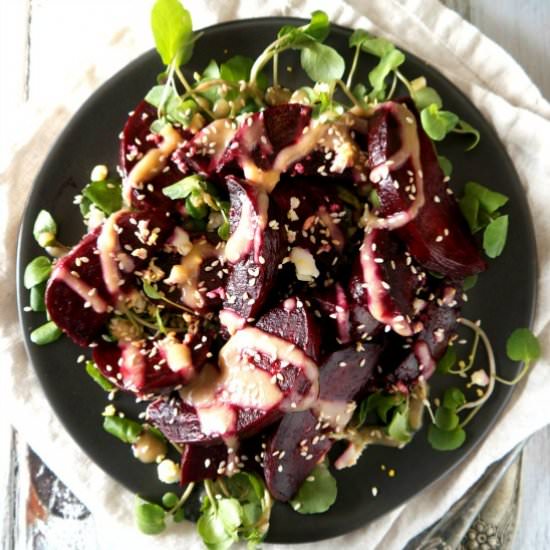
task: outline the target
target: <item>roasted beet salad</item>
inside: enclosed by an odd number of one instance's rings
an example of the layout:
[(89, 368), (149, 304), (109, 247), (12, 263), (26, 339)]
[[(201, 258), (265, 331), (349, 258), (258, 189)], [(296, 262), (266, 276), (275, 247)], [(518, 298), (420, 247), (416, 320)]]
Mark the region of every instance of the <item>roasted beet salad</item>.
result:
[[(428, 383), (437, 369), (469, 378), (479, 338), (489, 346), (479, 325), (459, 317), (466, 291), (488, 266), (474, 233), (482, 230), (485, 255), (495, 258), (505, 245), (508, 217), (500, 213), (508, 198), (470, 181), (458, 201), (451, 188), (449, 160), (437, 155), (436, 143), (452, 132), (470, 148), (480, 139), (476, 130), (452, 112), (442, 110), (442, 100), (421, 76), (410, 82), (399, 70), (406, 56), (387, 41), (359, 30), (349, 36), (354, 59), (345, 84), (343, 57), (323, 42), (329, 31), (328, 18), (319, 11), (302, 27), (285, 26), (255, 61), (238, 55), (220, 64), (213, 61), (190, 83), (180, 68), (190, 58), (194, 40), (188, 13), (177, 0), (158, 0), (153, 10), (153, 30), (166, 70), (160, 82), (131, 113), (120, 135), (119, 177), (110, 177), (108, 168), (98, 164), (78, 200), (89, 231), (71, 250), (57, 242), (57, 224), (42, 210), (35, 225), (35, 238), (55, 258), (37, 257), (24, 274), (34, 310), (46, 309), (50, 319), (30, 336), (37, 345), (51, 342), (63, 333), (93, 354), (86, 371), (113, 397), (116, 391), (128, 392), (147, 405), (140, 422), (126, 418), (111, 402), (104, 412), (104, 429), (133, 446), (135, 456), (144, 462), (157, 462), (160, 481), (186, 486), (182, 496), (166, 492), (162, 505), (139, 500), (136, 508), (139, 527), (149, 534), (163, 530), (167, 516), (180, 521), (184, 503), (197, 481), (205, 484), (198, 529), (208, 547), (225, 548), (240, 538), (257, 545), (267, 532), (272, 499), (289, 502), (298, 513), (324, 513), (336, 499), (336, 483), (329, 470), (329, 455), (332, 469), (353, 467), (368, 444), (403, 447), (420, 427), (425, 405), (429, 407)], [(471, 379), (478, 391), (450, 388), (429, 412), (428, 438), (435, 449), (452, 450), (464, 443), (464, 427), (490, 394), (496, 378), (492, 361), (488, 373), (477, 369)], [(287, 49), (299, 49), (302, 66), (315, 85), (292, 90), (278, 83), (278, 54)], [(458, 361), (453, 346), (459, 322), (474, 330), (475, 340), (468, 362)], [(351, 84), (363, 51), (377, 61), (365, 84)], [(168, 444), (181, 454), (180, 465), (166, 457)], [(269, 62), (275, 70), (269, 86), (263, 70)]]

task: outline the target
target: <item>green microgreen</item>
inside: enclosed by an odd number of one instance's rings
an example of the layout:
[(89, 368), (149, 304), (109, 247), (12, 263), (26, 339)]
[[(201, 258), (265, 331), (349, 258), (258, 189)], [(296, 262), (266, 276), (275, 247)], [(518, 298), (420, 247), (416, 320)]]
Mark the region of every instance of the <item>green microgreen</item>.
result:
[(82, 199), (80, 203), (81, 214), (85, 216), (89, 213), (90, 207), (92, 204), (105, 214), (109, 215), (121, 209), (122, 205), (122, 187), (120, 182), (112, 180), (92, 181), (84, 187), (82, 191)]
[(433, 103), (421, 110), (420, 115), (422, 126), (427, 135), (434, 141), (442, 141), (456, 126), (459, 120), (458, 116), (451, 112), (441, 110), (436, 103)]
[(30, 290), (30, 299), (29, 304), (32, 311), (39, 312), (46, 312), (45, 297), (46, 282), (45, 281), (33, 287)]
[(502, 252), (506, 243), (508, 230), (508, 215), (503, 215), (495, 219), (489, 223), (484, 232), (483, 239), (483, 248), (488, 257), (495, 258), (499, 256)]
[(140, 423), (124, 417), (124, 418), (115, 415), (111, 416), (104, 416), (103, 429), (112, 435), (116, 437), (125, 443), (135, 443), (143, 431), (143, 427)]
[(512, 380), (506, 380), (497, 375), (496, 379), (501, 383), (508, 385), (514, 385), (520, 381), (527, 373), (533, 361), (535, 361), (539, 358), (541, 353), (539, 339), (527, 328), (517, 328), (508, 338), (506, 344), (506, 352), (508, 357), (514, 361), (523, 361), (523, 367), (516, 377)]
[(52, 263), (50, 259), (45, 256), (38, 256), (31, 261), (26, 267), (24, 273), (24, 285), (27, 290), (46, 281), (50, 275), (52, 270)]
[(451, 177), (453, 170), (453, 166), (451, 162), (447, 157), (440, 155), (438, 155), (438, 162), (442, 171), (443, 171), (445, 177)]
[(49, 344), (59, 339), (62, 334), (61, 329), (52, 321), (48, 321), (31, 332), (30, 338), (33, 343), (37, 345), (44, 345)]
[(134, 511), (134, 515), (137, 526), (142, 533), (151, 535), (158, 534), (164, 531), (166, 527), (166, 512), (160, 505), (149, 502), (137, 496), (136, 497)]
[(337, 496), (337, 484), (326, 463), (322, 463), (317, 465), (303, 483), (295, 496), (290, 502), (291, 505), (296, 512), (303, 514), (316, 514), (325, 512), (335, 503)]
[(97, 367), (94, 361), (88, 360), (85, 364), (85, 369), (87, 374), (105, 391), (110, 392), (116, 389), (116, 388), (108, 379), (103, 376)]
[(57, 228), (57, 224), (49, 212), (45, 210), (41, 210), (36, 219), (33, 228), (33, 235), (35, 239), (41, 247), (46, 247), (51, 245), (56, 242)]

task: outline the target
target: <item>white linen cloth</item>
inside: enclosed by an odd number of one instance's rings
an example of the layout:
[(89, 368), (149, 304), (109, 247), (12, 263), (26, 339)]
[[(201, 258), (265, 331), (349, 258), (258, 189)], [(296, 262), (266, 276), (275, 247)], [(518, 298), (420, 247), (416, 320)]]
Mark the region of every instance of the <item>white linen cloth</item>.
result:
[[(434, 0), (313, 0), (248, 2), (205, 0), (199, 3), (184, 2), (191, 9), (195, 28), (231, 19), (270, 15), (308, 16), (315, 9), (324, 9), (334, 22), (345, 26), (365, 28), (386, 37), (434, 65), (465, 92), (493, 125), (513, 160), (527, 194), (536, 227), (540, 267), (538, 309), (535, 325), (546, 359), (540, 360), (527, 379), (515, 389), (512, 401), (482, 445), (451, 475), (368, 526), (334, 540), (301, 546), (304, 550), (342, 546), (352, 549), (400, 549), (411, 538), (440, 517), (479, 477), (487, 466), (535, 431), (550, 422), (550, 408), (540, 406), (550, 395), (549, 345), (550, 341), (550, 217), (547, 212), (550, 201), (550, 106), (517, 63), (498, 46), (457, 15)], [(3, 291), (0, 295), (1, 326), (0, 343), (3, 365), (1, 402), (12, 422), (51, 468), (93, 512), (103, 547), (107, 549), (130, 547), (136, 550), (154, 547), (195, 549), (201, 547), (193, 525), (186, 522), (155, 538), (141, 535), (133, 525), (133, 496), (92, 463), (61, 426), (46, 400), (24, 351), (16, 314), (14, 281), (16, 237), (21, 215), (30, 186), (54, 139), (83, 100), (104, 80), (152, 44), (148, 24), (148, 6), (124, 1), (102, 3), (100, 38), (90, 46), (90, 66), (79, 64), (81, 79), (66, 87), (62, 105), (50, 104), (39, 109), (28, 107), (17, 115), (19, 133), (2, 147), (0, 195), (1, 253), (0, 278)]]

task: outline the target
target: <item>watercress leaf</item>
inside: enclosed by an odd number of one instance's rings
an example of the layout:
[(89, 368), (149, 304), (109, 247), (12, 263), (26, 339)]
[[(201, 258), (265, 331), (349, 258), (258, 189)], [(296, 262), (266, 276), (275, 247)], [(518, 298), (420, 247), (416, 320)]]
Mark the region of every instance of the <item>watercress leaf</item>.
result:
[(429, 137), (436, 141), (442, 141), (450, 131), (454, 129), (459, 119), (455, 114), (449, 111), (441, 111), (435, 102), (430, 105), (422, 109), (420, 115), (422, 127)]
[(376, 67), (370, 71), (368, 76), (370, 84), (371, 84), (375, 93), (383, 90), (385, 86), (385, 80), (388, 75), (399, 67), (405, 60), (405, 55), (400, 51), (396, 49), (392, 49), (383, 56)]
[(192, 22), (190, 14), (183, 6), (179, 0), (157, 0), (152, 8), (151, 17), (151, 25), (157, 50), (164, 64), (168, 65), (175, 60), (176, 64), (179, 65), (188, 61), (192, 53), (193, 44), (192, 35)]
[(107, 379), (103, 376), (93, 361), (89, 360), (85, 362), (85, 369), (88, 375), (104, 390), (109, 392), (115, 390), (116, 387)]
[(259, 503), (263, 497), (266, 490), (262, 480), (255, 474), (246, 472), (240, 472), (226, 479), (226, 485), (231, 495), (241, 502), (247, 501), (250, 502)]
[(53, 321), (49, 321), (44, 324), (33, 330), (30, 335), (30, 338), (33, 343), (37, 345), (45, 345), (53, 342), (59, 339), (62, 334), (62, 332)]
[(435, 412), (435, 422), (436, 426), (442, 430), (448, 431), (452, 431), (458, 426), (459, 422), (459, 418), (457, 414), (452, 410), (445, 407), (438, 407)]
[(473, 140), (471, 144), (466, 148), (466, 151), (469, 151), (475, 148), (478, 144), (480, 140), (480, 132), (475, 128), (465, 121), (460, 119), (454, 131), (455, 132), (465, 134), (470, 134), (473, 136)]
[(479, 202), (482, 207), (487, 213), (491, 214), (497, 211), (501, 207), (505, 205), (508, 201), (508, 197), (498, 192), (490, 190), (490, 189), (476, 182), (470, 181), (466, 183), (464, 190), (465, 195), (475, 197)]
[(390, 52), (396, 48), (391, 42), (384, 38), (374, 36), (362, 29), (357, 29), (351, 34), (349, 41), (349, 46), (352, 47), (361, 46), (361, 49), (366, 52), (381, 58), (388, 54)]
[(405, 443), (410, 441), (412, 436), (409, 429), (408, 420), (408, 416), (406, 413), (402, 412), (396, 410), (393, 415), (391, 422), (388, 426), (387, 431), (388, 435), (393, 439), (397, 441)]
[(309, 23), (301, 28), (301, 30), (319, 42), (324, 42), (330, 31), (330, 21), (328, 15), (323, 11), (317, 10), (311, 13), (311, 19)]
[(422, 110), (432, 104), (435, 104), (440, 110), (442, 107), (442, 102), (441, 98), (436, 90), (427, 86), (413, 92), (412, 97), (418, 110)]
[(464, 394), (460, 389), (456, 388), (448, 388), (444, 393), (442, 403), (444, 407), (450, 410), (454, 411), (463, 405), (466, 401)]
[(237, 83), (240, 81), (248, 81), (253, 63), (252, 59), (248, 57), (237, 55), (222, 63), (220, 69), (220, 74), (221, 78), (230, 82)]
[(42, 312), (46, 311), (45, 300), (45, 295), (46, 281), (38, 285), (34, 286), (30, 289), (30, 305), (32, 311), (38, 312)]
[(465, 278), (463, 284), (463, 291), (467, 291), (473, 288), (476, 284), (478, 279), (478, 275), (476, 274), (477, 275), (472, 275)]
[(200, 176), (192, 175), (184, 178), (162, 189), (163, 194), (173, 200), (184, 199), (190, 196), (193, 191), (202, 191), (204, 188), (204, 182)]
[(212, 58), (203, 71), (201, 77), (202, 75), (201, 81), (215, 79), (220, 79), (220, 69), (218, 63)]
[(317, 465), (302, 485), (295, 496), (290, 502), (294, 510), (302, 514), (311, 514), (322, 513), (328, 510), (336, 500), (337, 494), (337, 486), (335, 478), (332, 476), (326, 463)]
[(327, 45), (316, 42), (312, 42), (301, 50), (301, 64), (308, 77), (317, 82), (327, 82), (341, 78), (345, 70), (345, 61), (335, 49)]
[(252, 502), (248, 502), (242, 505), (242, 522), (243, 526), (249, 528), (253, 526), (257, 523), (261, 516), (261, 506)]
[(451, 368), (455, 365), (457, 357), (453, 347), (449, 345), (446, 350), (444, 355), (441, 357), (437, 363), (437, 371), (441, 373), (448, 373)]
[(33, 228), (33, 236), (40, 246), (45, 247), (50, 245), (55, 239), (57, 232), (57, 224), (49, 212), (45, 210), (41, 210), (36, 219)]
[(119, 182), (108, 180), (100, 181), (91, 182), (82, 189), (82, 195), (103, 212), (107, 215), (109, 215), (121, 209), (122, 205), (122, 188)]
[(207, 205), (203, 199), (203, 190), (195, 190), (185, 199), (185, 205), (187, 213), (194, 219), (201, 219), (205, 218), (208, 214), (209, 209)]
[(514, 361), (529, 361), (538, 359), (540, 356), (540, 344), (536, 336), (527, 328), (520, 328), (515, 330), (509, 337), (506, 344), (506, 351), (509, 358)]
[(103, 426), (104, 430), (126, 443), (134, 443), (139, 437), (143, 431), (142, 425), (130, 419), (117, 416), (105, 416), (104, 419)]
[(232, 540), (225, 530), (223, 522), (216, 512), (212, 505), (208, 505), (197, 521), (197, 530), (203, 541), (207, 545), (212, 545), (232, 543)]
[(459, 207), (463, 215), (467, 222), (471, 232), (473, 235), (475, 233), (481, 228), (478, 220), (479, 214), (479, 202), (477, 198), (473, 196), (469, 195), (465, 195), (459, 199)]
[(52, 264), (49, 258), (45, 256), (38, 256), (31, 261), (26, 267), (24, 273), (24, 284), (25, 288), (29, 289), (47, 280), (52, 270)]
[(241, 506), (238, 500), (234, 498), (224, 498), (218, 501), (218, 515), (224, 526), (225, 531), (230, 534), (233, 534), (241, 524), (242, 513)]
[(164, 296), (158, 290), (155, 286), (151, 284), (144, 280), (143, 283), (143, 290), (146, 296), (154, 300), (158, 300), (163, 299)]
[(141, 532), (152, 535), (160, 533), (165, 530), (166, 526), (165, 522), (166, 514), (165, 510), (160, 506), (142, 499), (136, 495), (134, 511), (134, 515), (137, 526)]
[(428, 440), (433, 449), (444, 451), (449, 451), (457, 449), (464, 443), (466, 436), (465, 432), (462, 428), (458, 427), (450, 431), (446, 431), (439, 428), (435, 425), (431, 424), (428, 429)]
[(502, 252), (506, 243), (508, 228), (508, 214), (497, 218), (490, 223), (485, 229), (483, 237), (483, 248), (488, 257), (495, 258), (499, 256)]
[(165, 91), (166, 88), (165, 85), (157, 85), (150, 89), (144, 98), (146, 102), (157, 108), (159, 108), (161, 104), (162, 100), (165, 96), (165, 93), (168, 97), (171, 95), (175, 95), (175, 93), (171, 88), (166, 92)]
[(174, 513), (172, 517), (175, 523), (179, 523), (185, 520), (185, 511), (183, 507), (179, 507)]
[(176, 506), (179, 501), (179, 499), (176, 493), (171, 492), (167, 492), (163, 494), (162, 499), (162, 503), (165, 508), (170, 509)]
[(450, 177), (452, 175), (453, 167), (451, 162), (447, 157), (440, 155), (438, 155), (438, 162), (441, 169), (446, 177)]

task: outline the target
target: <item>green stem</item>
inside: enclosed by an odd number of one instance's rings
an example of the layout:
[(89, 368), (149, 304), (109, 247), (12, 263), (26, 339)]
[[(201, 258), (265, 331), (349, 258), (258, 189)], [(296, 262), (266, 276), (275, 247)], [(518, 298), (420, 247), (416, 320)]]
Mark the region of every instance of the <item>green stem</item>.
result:
[(217, 509), (217, 501), (214, 495), (213, 486), (212, 487), (213, 483), (211, 480), (206, 479), (203, 483), (205, 490), (206, 493), (212, 506), (216, 509)]
[(513, 379), (512, 380), (508, 380), (504, 379), (497, 375), (495, 378), (497, 382), (507, 385), (512, 386), (517, 384), (526, 375), (528, 371), (530, 366), (530, 362), (526, 360), (522, 369), (518, 375)]
[(285, 41), (289, 41), (287, 36), (284, 36), (279, 38), (265, 48), (255, 61), (251, 69), (249, 83), (250, 87), (255, 87), (258, 75), (267, 63), (277, 54), (281, 52), (285, 49)]
[(346, 87), (351, 88), (352, 81), (357, 65), (359, 57), (360, 51), (360, 45), (357, 45), (356, 48), (353, 59), (351, 68), (346, 81)]
[(398, 70), (397, 71), (396, 69), (395, 74), (400, 81), (404, 84), (408, 91), (412, 98), (414, 91), (408, 79)]
[(349, 88), (350, 87), (341, 80), (339, 79), (335, 81), (337, 85), (338, 84), (346, 96), (351, 100), (353, 104), (359, 108), (363, 109), (362, 105), (360, 103), (357, 98), (353, 95)]
[(175, 62), (172, 62), (169, 66), (168, 71), (167, 80), (165, 84), (159, 105), (157, 112), (158, 118), (162, 118), (164, 115), (164, 108), (168, 97), (168, 93), (170, 90), (175, 88), (174, 83), (174, 72), (176, 68)]
[(278, 86), (278, 53), (275, 53), (274, 57), (273, 58), (273, 86)]
[(386, 99), (389, 100), (391, 99), (395, 91), (397, 82), (397, 78), (395, 73), (394, 73), (391, 87)]
[[(214, 113), (207, 107), (200, 104), (205, 102), (203, 101), (201, 102), (192, 87), (187, 80), (185, 76), (179, 67), (176, 67), (175, 71), (180, 81), (183, 85), (186, 91), (202, 110), (207, 113), (210, 118), (215, 119)], [(199, 98), (204, 99), (205, 98)]]
[(170, 514), (174, 514), (177, 510), (181, 508), (188, 499), (192, 492), (196, 483), (192, 482), (187, 485), (187, 486), (184, 492), (181, 496), (178, 502), (169, 512)]

